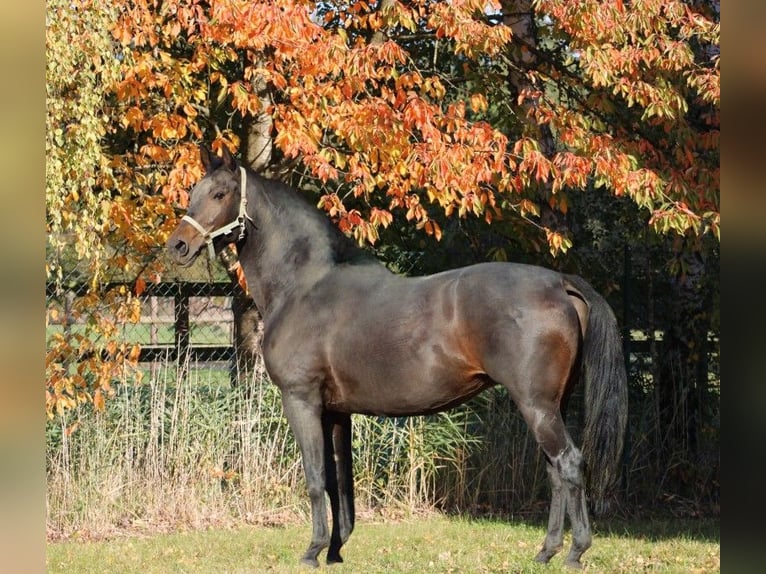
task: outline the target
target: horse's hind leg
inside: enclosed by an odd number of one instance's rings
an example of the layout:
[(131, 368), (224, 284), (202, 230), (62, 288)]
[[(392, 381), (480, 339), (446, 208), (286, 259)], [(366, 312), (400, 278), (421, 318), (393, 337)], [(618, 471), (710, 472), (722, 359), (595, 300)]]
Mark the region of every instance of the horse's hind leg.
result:
[(349, 414), (326, 413), (323, 418), (323, 426), (325, 441), (325, 448), (326, 488), (331, 504), (333, 522), (330, 543), (327, 556), (328, 563), (336, 563), (343, 562), (340, 552), (341, 547), (348, 539), (353, 530), (355, 517), (353, 486), (353, 477), (351, 439), (351, 418)]
[(566, 504), (569, 517), (572, 527), (572, 533), (573, 543), (565, 562), (566, 565), (581, 568), (580, 557), (591, 546), (592, 538), (585, 496), (583, 465), (583, 458), (579, 450), (570, 442), (569, 447), (556, 458), (555, 464), (564, 485), (564, 491), (567, 499)]
[(568, 497), (563, 492), (563, 488), (561, 479), (555, 466), (548, 462), (547, 469), (551, 486), (551, 500), (547, 534), (542, 548), (535, 558), (535, 561), (542, 563), (548, 563), (551, 558), (563, 548), (563, 533), (564, 521)]
[(517, 325), (519, 329), (533, 333), (531, 337), (518, 339), (518, 330), (506, 337), (514, 344), (506, 346), (504, 354), (496, 351), (484, 357), (485, 370), (492, 380), (502, 383), (506, 387), (547, 459), (552, 492), (548, 531), (542, 548), (535, 559), (540, 562), (546, 562), (561, 549), (564, 513), (568, 515), (572, 525), (573, 541), (572, 548), (566, 560), (567, 566), (580, 567), (580, 556), (591, 546), (591, 532), (585, 505), (583, 471), (583, 458), (566, 430), (561, 411), (561, 403), (572, 380), (572, 373), (578, 366), (578, 347), (582, 336), (576, 311), (568, 301), (557, 305), (556, 293), (550, 295), (545, 313), (530, 313), (528, 322)]
[(581, 453), (575, 446), (566, 430), (557, 405), (535, 407), (520, 406), (522, 413), (548, 460), (548, 467), (552, 493), (548, 530), (543, 547), (536, 557), (538, 562), (546, 562), (562, 548), (564, 511), (568, 514), (572, 526), (573, 544), (565, 563), (569, 566), (581, 568), (580, 557), (591, 545), (592, 536), (585, 503), (583, 461)]

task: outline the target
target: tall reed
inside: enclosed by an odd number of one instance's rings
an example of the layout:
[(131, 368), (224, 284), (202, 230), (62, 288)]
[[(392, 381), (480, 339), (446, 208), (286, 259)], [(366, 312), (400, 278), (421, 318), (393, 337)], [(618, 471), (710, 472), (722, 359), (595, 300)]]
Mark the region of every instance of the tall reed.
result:
[[(50, 537), (107, 536), (123, 531), (194, 528), (242, 523), (269, 524), (308, 519), (309, 510), (299, 452), (282, 410), (278, 389), (269, 382), (261, 361), (257, 361), (245, 384), (230, 386), (227, 366), (156, 364), (148, 370), (142, 382), (126, 381), (115, 385), (116, 393), (101, 413), (84, 407), (65, 418), (49, 422), (47, 430), (48, 529)], [(490, 389), (457, 409), (428, 417), (394, 418), (355, 416), (353, 420), (353, 447), (358, 511), (405, 513), (436, 509), (486, 515), (546, 511), (549, 497), (544, 459), (504, 388)], [(570, 422), (576, 438), (578, 424), (576, 404)]]
[(299, 457), (283, 416), (275, 387), (269, 384), (248, 385), (254, 391), (248, 394), (229, 387), (225, 370), (220, 372), (190, 367), (186, 378), (178, 378), (179, 369), (172, 365), (152, 372), (143, 383), (126, 382), (116, 386), (117, 393), (102, 413), (82, 408), (71, 417), (50, 422), (47, 431), (48, 532), (57, 537), (76, 533), (103, 535), (124, 528), (158, 528), (195, 527), (238, 520), (266, 522), (281, 520), (280, 515), (293, 514), (301, 499), (295, 487), (301, 476)]
[[(116, 393), (102, 413), (83, 407), (67, 417), (49, 422), (47, 430), (47, 490), (48, 530), (51, 537), (103, 536), (126, 530), (192, 528), (241, 522), (275, 523), (309, 516), (299, 452), (284, 416), (278, 391), (268, 380), (261, 362), (256, 364), (248, 384), (234, 387), (229, 384), (227, 370), (158, 362), (139, 383), (128, 381), (115, 385)], [(453, 490), (447, 482), (465, 483), (472, 453), (479, 447), (480, 436), (471, 433), (478, 419), (470, 407), (429, 417), (397, 418), (353, 417), (357, 506), (361, 511), (379, 509), (417, 510), (444, 506)]]

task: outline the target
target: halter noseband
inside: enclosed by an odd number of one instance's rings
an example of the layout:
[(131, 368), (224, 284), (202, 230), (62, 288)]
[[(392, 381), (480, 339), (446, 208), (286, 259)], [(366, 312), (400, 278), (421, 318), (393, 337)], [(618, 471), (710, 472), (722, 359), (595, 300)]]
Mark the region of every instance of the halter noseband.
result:
[(214, 231), (208, 231), (193, 218), (187, 214), (182, 217), (182, 221), (186, 221), (196, 229), (203, 237), (207, 245), (211, 262), (215, 257), (215, 253), (213, 241), (217, 236), (229, 234), (239, 226), (240, 232), (237, 241), (241, 240), (245, 237), (246, 223), (246, 219), (252, 222), (252, 218), (247, 214), (247, 177), (245, 168), (240, 166), (241, 178), (241, 196), (238, 216), (235, 220)]

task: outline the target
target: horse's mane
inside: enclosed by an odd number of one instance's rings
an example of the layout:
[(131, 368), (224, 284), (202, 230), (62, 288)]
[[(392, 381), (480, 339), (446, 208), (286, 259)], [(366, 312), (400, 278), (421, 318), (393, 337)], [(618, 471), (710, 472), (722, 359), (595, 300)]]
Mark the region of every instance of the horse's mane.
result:
[(331, 252), (333, 263), (357, 265), (361, 264), (380, 263), (371, 253), (358, 246), (353, 239), (348, 237), (332, 222), (328, 216), (309, 202), (306, 197), (293, 187), (282, 182), (269, 179), (256, 175), (255, 180), (264, 197), (271, 207), (273, 214), (284, 222), (310, 235), (313, 241), (327, 241)]

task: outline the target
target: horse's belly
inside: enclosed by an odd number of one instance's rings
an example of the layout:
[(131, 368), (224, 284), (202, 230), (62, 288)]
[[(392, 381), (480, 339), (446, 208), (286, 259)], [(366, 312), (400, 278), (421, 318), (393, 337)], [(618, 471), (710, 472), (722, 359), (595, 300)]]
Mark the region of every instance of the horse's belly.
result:
[(393, 416), (425, 414), (441, 411), (462, 403), (494, 383), (487, 376), (463, 365), (447, 367), (429, 368), (424, 365), (413, 365), (406, 361), (398, 363), (389, 360), (385, 365), (365, 364), (344, 373), (336, 370), (335, 375), (326, 385), (324, 396), (326, 408), (341, 412)]

